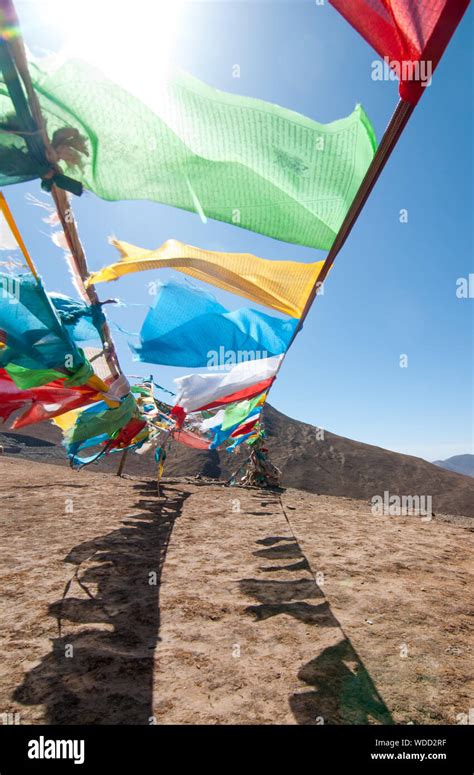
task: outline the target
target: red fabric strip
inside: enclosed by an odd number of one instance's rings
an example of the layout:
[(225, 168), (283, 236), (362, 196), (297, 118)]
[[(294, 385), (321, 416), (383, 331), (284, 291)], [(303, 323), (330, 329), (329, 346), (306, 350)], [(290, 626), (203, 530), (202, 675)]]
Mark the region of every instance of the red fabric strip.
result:
[(134, 437), (146, 426), (146, 421), (136, 418), (132, 418), (120, 431), (116, 438), (108, 445), (108, 450), (116, 448), (124, 448), (129, 446)]
[(260, 382), (228, 395), (220, 398), (210, 403), (200, 407), (193, 411), (202, 411), (220, 406), (255, 397), (260, 393), (269, 388), (276, 377), (271, 377)]
[(259, 417), (257, 417), (236, 429), (231, 435), (231, 437), (238, 437), (249, 433), (259, 420)]
[(187, 446), (196, 449), (209, 449), (210, 440), (208, 439), (206, 440), (187, 430), (181, 430), (174, 433), (173, 436), (174, 440)]
[[(432, 61), (432, 67), (433, 73), (437, 66), (450, 40), (461, 20), (469, 4), (469, 0), (448, 0), (428, 41), (425, 48), (420, 58), (428, 62)], [(405, 82), (400, 85), (399, 93), (402, 99), (412, 104), (417, 104), (425, 89), (423, 86), (415, 82)]]
[[(376, 51), (382, 57), (392, 60), (400, 66), (404, 63), (429, 63), (433, 73), (465, 11), (470, 0), (432, 0), (428, 3), (417, 0), (330, 0), (330, 2)], [(399, 89), (400, 97), (411, 104), (416, 106), (426, 87), (419, 81), (407, 79), (401, 81)], [(423, 65), (420, 69), (421, 74), (428, 72)]]
[(11, 427), (15, 429), (47, 420), (71, 410), (91, 403), (99, 399), (97, 391), (87, 386), (81, 386), (69, 388), (64, 386), (64, 380), (56, 380), (48, 384), (24, 390), (19, 389), (5, 370), (0, 368), (0, 415), (5, 419), (16, 410), (25, 407), (25, 411), (20, 416), (16, 418)]
[(176, 422), (178, 428), (181, 428), (183, 424), (186, 417), (186, 413), (184, 409), (177, 405), (173, 407), (171, 412), (171, 416), (175, 418)]

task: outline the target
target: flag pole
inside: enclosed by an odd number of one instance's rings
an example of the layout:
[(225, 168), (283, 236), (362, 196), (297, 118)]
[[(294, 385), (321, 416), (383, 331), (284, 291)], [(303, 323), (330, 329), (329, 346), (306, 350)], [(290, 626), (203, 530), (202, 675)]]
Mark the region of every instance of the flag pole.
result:
[(121, 478), (126, 459), (128, 454), (128, 450), (127, 448), (123, 450), (118, 468), (116, 475)]

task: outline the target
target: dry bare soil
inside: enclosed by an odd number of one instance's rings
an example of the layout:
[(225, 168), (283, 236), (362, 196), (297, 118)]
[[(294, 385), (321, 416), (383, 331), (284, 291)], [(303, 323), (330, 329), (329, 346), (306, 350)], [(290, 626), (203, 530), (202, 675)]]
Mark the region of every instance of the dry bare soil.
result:
[(283, 493), (239, 489), (181, 479), (165, 483), (166, 498), (158, 498), (153, 481), (89, 472), (76, 473), (62, 467), (4, 457), (0, 462), (0, 549), (1, 619), (0, 712), (19, 713), (22, 724), (197, 724), (287, 724), (460, 723), (473, 705), (469, 672), (472, 661), (472, 582), (469, 578), (473, 539), (472, 520), (460, 518), (423, 520), (415, 517), (374, 517), (366, 501), (287, 490)]

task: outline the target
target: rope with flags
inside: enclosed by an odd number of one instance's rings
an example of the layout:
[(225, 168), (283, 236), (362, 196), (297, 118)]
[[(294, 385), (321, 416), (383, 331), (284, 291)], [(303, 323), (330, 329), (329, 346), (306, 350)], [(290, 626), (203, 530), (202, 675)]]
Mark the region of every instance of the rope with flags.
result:
[[(170, 439), (197, 449), (237, 448), (246, 443), (259, 482), (278, 479), (266, 461), (262, 409), (291, 345), (302, 327), (316, 297), (390, 157), (468, 4), (467, 0), (440, 0), (431, 6), (408, 0), (334, 0), (330, 1), (400, 77), (400, 100), (378, 147), (371, 122), (360, 105), (347, 117), (326, 125), (266, 102), (221, 92), (180, 71), (169, 70), (160, 86), (160, 103), (152, 107), (104, 77), (100, 80), (86, 62), (67, 61), (52, 70), (27, 58), (12, 0), (0, 0), (0, 184), (7, 185), (37, 178), (52, 197), (68, 250), (68, 259), (80, 301), (46, 291), (4, 197), (0, 194), (1, 224), (24, 257), (27, 266), (12, 264), (0, 278), (0, 416), (4, 421), (21, 408), (12, 428), (51, 419), (61, 428), (71, 465), (82, 467), (117, 452), (154, 450), (160, 481)], [(293, 260), (277, 261), (249, 254), (210, 251), (171, 239), (152, 250), (114, 239), (119, 260), (91, 275), (71, 207), (70, 195), (81, 195), (84, 188), (107, 200), (151, 199), (284, 241), (328, 251), (325, 260), (308, 263)], [(206, 369), (177, 378), (173, 405), (156, 398), (153, 376), (132, 385), (121, 369), (111, 331), (95, 286), (144, 271), (166, 268), (268, 308), (268, 313), (244, 306), (230, 312), (210, 292), (189, 282), (157, 281), (155, 305), (147, 313), (137, 340), (129, 343), (137, 359), (152, 364)], [(144, 151), (149, 135), (157, 138), (155, 152)], [(246, 483), (258, 481), (248, 472), (242, 477)], [(133, 146), (133, 155), (116, 150)], [(95, 347), (80, 345), (96, 337)]]

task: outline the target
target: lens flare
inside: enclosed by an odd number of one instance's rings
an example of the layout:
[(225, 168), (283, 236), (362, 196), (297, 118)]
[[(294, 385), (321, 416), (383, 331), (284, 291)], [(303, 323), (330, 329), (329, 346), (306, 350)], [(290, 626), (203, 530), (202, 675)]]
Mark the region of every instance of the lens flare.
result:
[(41, 22), (58, 31), (62, 40), (58, 59), (80, 58), (95, 66), (115, 81), (136, 94), (153, 86), (162, 70), (166, 70), (175, 45), (178, 24), (184, 0), (93, 0), (83, 0), (79, 3), (62, 0), (45, 0), (41, 4)]

